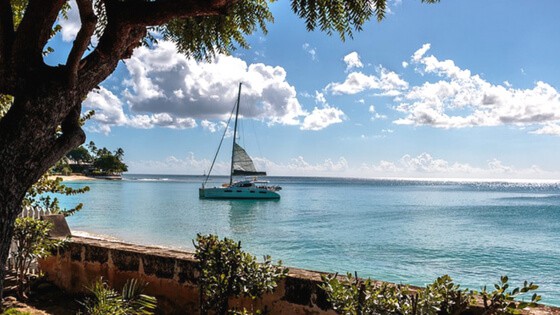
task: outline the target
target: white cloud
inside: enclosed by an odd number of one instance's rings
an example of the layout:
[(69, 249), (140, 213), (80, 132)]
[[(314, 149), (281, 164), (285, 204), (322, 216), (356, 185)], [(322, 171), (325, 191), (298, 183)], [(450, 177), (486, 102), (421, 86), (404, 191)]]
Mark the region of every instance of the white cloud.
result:
[[(412, 178), (435, 179), (483, 179), (487, 180), (552, 179), (557, 179), (559, 175), (557, 172), (547, 172), (534, 165), (527, 168), (517, 168), (512, 165), (508, 165), (497, 159), (491, 159), (483, 166), (474, 166), (468, 163), (454, 162), (434, 157), (428, 153), (422, 153), (416, 156), (406, 154), (394, 161), (383, 160), (373, 163), (366, 163), (359, 165), (352, 165), (342, 156), (336, 159), (327, 158), (321, 161), (309, 162), (304, 156), (297, 156), (284, 163), (277, 162), (261, 157), (252, 157), (257, 169), (266, 171), (270, 175), (297, 176), (344, 176), (366, 178)], [(161, 160), (126, 161), (131, 172), (145, 174), (200, 174), (207, 173), (211, 164), (211, 160), (198, 158), (190, 151), (184, 158), (171, 156)], [(212, 173), (216, 175), (225, 175), (229, 173), (229, 160), (217, 160)]]
[[(60, 33), (64, 42), (70, 42), (74, 41), (81, 27), (81, 22), (80, 18), (77, 4), (75, 0), (70, 0), (69, 2), (70, 8), (67, 13), (67, 19), (59, 15), (58, 24), (62, 27)], [(93, 35), (91, 39), (93, 46), (96, 46), (98, 42), (97, 36)]]
[(305, 118), (300, 128), (302, 130), (311, 130), (315, 131), (323, 129), (333, 124), (340, 123), (345, 119), (345, 115), (343, 111), (337, 108), (326, 105), (322, 108), (315, 107), (313, 111), (307, 116)]
[[(220, 55), (212, 62), (198, 62), (178, 53), (173, 43), (161, 40), (153, 49), (139, 47), (125, 64), (130, 76), (123, 84), (126, 88), (121, 93), (121, 98), (104, 88), (96, 93), (91, 93), (84, 107), (98, 110), (94, 119), (99, 124), (106, 124), (103, 128), (90, 126), (90, 130), (109, 132), (111, 126), (127, 126), (138, 128), (166, 127), (171, 128), (192, 128), (197, 126), (197, 120), (201, 121), (201, 127), (211, 132), (218, 127), (217, 122), (228, 117), (237, 98), (237, 87), (239, 82), (243, 82), (240, 113), (241, 117), (257, 119), (270, 124), (279, 124), (299, 126), (303, 130), (318, 130), (343, 120), (344, 114), (340, 109), (328, 105), (324, 93), (315, 92), (315, 102), (323, 105), (310, 112), (304, 111), (297, 98), (295, 88), (286, 81), (286, 71), (281, 67), (273, 67), (261, 63), (249, 64), (238, 58)], [(386, 84), (392, 84), (389, 77)]]
[(396, 161), (392, 161), (382, 160), (376, 163), (365, 164), (361, 165), (360, 170), (361, 177), (386, 177), (409, 178), (474, 179), (487, 179), (491, 180), (506, 179), (516, 179), (557, 178), (558, 174), (551, 172), (545, 172), (538, 167), (534, 165), (528, 168), (517, 168), (510, 165), (506, 165), (501, 161), (497, 159), (492, 159), (485, 165), (481, 167), (474, 166), (467, 163), (456, 162), (452, 162), (439, 158), (435, 158), (428, 153), (424, 153), (414, 156), (406, 154)]
[(88, 127), (91, 132), (100, 132), (106, 134), (110, 133), (112, 126), (127, 126), (135, 128), (148, 129), (156, 126), (177, 129), (195, 128), (197, 125), (196, 121), (191, 118), (174, 117), (167, 113), (159, 113), (147, 115), (129, 115), (125, 114), (121, 100), (110, 91), (103, 87), (89, 93), (87, 98), (83, 104), (85, 110), (95, 110), (95, 114), (92, 118), (93, 125)]
[(553, 135), (560, 136), (560, 125), (551, 123), (552, 124), (547, 124), (536, 130), (529, 133), (535, 134), (548, 135)]
[(420, 62), (423, 57), (426, 53), (431, 47), (431, 45), (430, 43), (426, 43), (419, 49), (414, 53), (412, 57), (412, 61), (416, 63)]
[[(140, 174), (202, 174), (208, 171), (211, 164), (211, 161), (207, 159), (197, 159), (193, 153), (189, 152), (185, 158), (178, 158), (174, 156), (170, 156), (163, 160), (151, 160), (127, 161), (130, 172)], [(229, 171), (229, 164), (225, 162), (219, 162), (214, 165), (215, 171), (213, 174), (227, 174)]]
[(203, 129), (208, 131), (212, 133), (219, 131), (226, 127), (226, 123), (222, 121), (218, 122), (219, 123), (212, 122), (208, 120), (202, 120), (200, 124)]
[(417, 66), (417, 70), (422, 74), (428, 74), (435, 75), (440, 80), (433, 82), (426, 82), (421, 85), (415, 86), (399, 97), (399, 104), (396, 109), (405, 114), (404, 118), (398, 119), (393, 123), (407, 125), (428, 125), (441, 128), (458, 128), (478, 126), (495, 126), (507, 124), (523, 127), (534, 125), (539, 125), (543, 127), (533, 133), (548, 134), (553, 133), (552, 124), (560, 122), (560, 95), (556, 89), (547, 83), (538, 80), (532, 89), (514, 89), (508, 82), (501, 85), (493, 85), (467, 69), (461, 69), (451, 60), (439, 60), (435, 56), (426, 54), (430, 48), (430, 44), (425, 44), (422, 48), (416, 51), (411, 58), (411, 62)]
[(409, 84), (398, 76), (399, 75), (382, 67), (378, 67), (377, 71), (377, 75), (367, 75), (361, 72), (353, 72), (349, 73), (345, 81), (341, 83), (331, 83), (324, 89), (330, 91), (334, 94), (356, 94), (368, 90), (374, 90), (378, 92), (382, 95), (396, 96), (399, 95), (408, 88)]
[(311, 57), (312, 60), (315, 61), (317, 60), (317, 56), (316, 48), (310, 46), (310, 44), (306, 43), (305, 42), (302, 46), (303, 50), (307, 52)]
[(347, 160), (343, 157), (339, 157), (337, 160), (329, 159), (315, 163), (311, 163), (301, 156), (293, 158), (287, 163), (278, 163), (262, 158), (253, 158), (257, 169), (261, 169), (266, 170), (268, 174), (281, 174), (285, 176), (300, 176), (304, 175), (311, 176), (331, 176), (343, 174), (349, 170), (349, 166)]
[(126, 66), (131, 78), (125, 82), (127, 89), (124, 94), (127, 103), (133, 111), (141, 113), (167, 113), (174, 117), (209, 119), (222, 119), (228, 116), (236, 100), (238, 83), (243, 82), (240, 113), (243, 117), (265, 120), (271, 123), (275, 123), (295, 125), (299, 124), (299, 117), (305, 115), (296, 97), (296, 89), (286, 81), (286, 73), (283, 68), (270, 66), (260, 63), (247, 65), (243, 60), (230, 56), (220, 55), (212, 62), (198, 62), (178, 53), (173, 42), (161, 41), (152, 49), (140, 47), (136, 49), (131, 59), (125, 62)]
[(388, 117), (385, 115), (379, 114), (376, 110), (374, 105), (370, 105), (370, 106), (368, 110), (370, 114), (372, 114), (371, 120), (381, 119), (385, 119)]
[(346, 71), (348, 71), (352, 69), (353, 68), (363, 68), (363, 65), (357, 52), (354, 51), (345, 56), (344, 56), (343, 60), (346, 64), (347, 66)]
[(318, 91), (315, 91), (315, 95), (314, 97), (315, 103), (321, 105), (321, 107), (315, 107), (311, 113), (307, 113), (300, 127), (301, 130), (307, 130), (316, 131), (321, 130), (333, 124), (341, 123), (346, 117), (343, 111), (338, 108), (329, 105), (324, 94)]
[(403, 61), (402, 63), (402, 67), (405, 68), (407, 68), (409, 64), (407, 63), (409, 62)]
[[(256, 168), (265, 171), (270, 175), (297, 176), (307, 175), (310, 176), (333, 176), (343, 174), (349, 170), (349, 166), (347, 161), (343, 156), (336, 159), (327, 159), (314, 163), (307, 162), (304, 157), (299, 156), (289, 160), (287, 163), (279, 163), (260, 157), (252, 157)], [(191, 151), (183, 158), (179, 158), (174, 156), (170, 156), (162, 160), (151, 160), (127, 161), (131, 173), (146, 174), (200, 174), (207, 173), (211, 164), (211, 160), (197, 158)], [(230, 160), (217, 160), (211, 173), (214, 175), (224, 175), (229, 174), (230, 168)]]
[(325, 97), (324, 94), (317, 91), (316, 90), (315, 98), (315, 102), (321, 104), (326, 104), (327, 102)]
[(110, 132), (110, 126), (117, 125), (121, 126), (127, 124), (128, 120), (123, 110), (123, 105), (119, 98), (115, 96), (112, 92), (102, 87), (100, 89), (90, 92), (83, 104), (84, 109), (89, 110), (95, 110), (95, 114), (92, 119), (95, 122), (97, 122), (96, 126), (92, 127), (92, 131), (102, 132), (106, 134)]
[(75, 39), (78, 32), (81, 27), (81, 23), (76, 1), (74, 0), (69, 1), (70, 9), (67, 13), (67, 19), (63, 18), (59, 18), (59, 24), (62, 26), (61, 33), (63, 41), (67, 42), (71, 42)]

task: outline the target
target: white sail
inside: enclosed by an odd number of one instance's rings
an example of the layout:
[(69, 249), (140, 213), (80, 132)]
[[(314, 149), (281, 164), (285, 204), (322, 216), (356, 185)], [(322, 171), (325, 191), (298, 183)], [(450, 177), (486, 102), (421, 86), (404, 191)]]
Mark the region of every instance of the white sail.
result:
[(245, 150), (240, 146), (234, 142), (233, 155), (233, 175), (266, 175), (266, 173), (257, 171), (252, 160)]

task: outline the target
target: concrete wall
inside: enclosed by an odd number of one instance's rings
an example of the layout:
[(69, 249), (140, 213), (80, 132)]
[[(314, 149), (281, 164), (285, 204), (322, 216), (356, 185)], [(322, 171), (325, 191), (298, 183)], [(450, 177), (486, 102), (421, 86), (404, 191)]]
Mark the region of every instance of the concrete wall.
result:
[[(40, 261), (40, 268), (53, 283), (71, 293), (80, 293), (87, 292), (86, 287), (102, 276), (112, 286), (119, 289), (130, 278), (140, 278), (150, 283), (145, 293), (158, 297), (158, 307), (166, 314), (197, 314), (199, 297), (196, 284), (197, 272), (193, 253), (152, 247), (142, 246), (74, 236), (68, 244), (55, 255)], [(266, 309), (272, 314), (336, 314), (330, 308), (325, 295), (317, 286), (320, 282), (320, 273), (290, 268), (289, 276), (282, 281), (274, 293), (265, 296), (253, 305), (258, 309)], [(229, 305), (250, 307), (250, 301), (231, 300)]]

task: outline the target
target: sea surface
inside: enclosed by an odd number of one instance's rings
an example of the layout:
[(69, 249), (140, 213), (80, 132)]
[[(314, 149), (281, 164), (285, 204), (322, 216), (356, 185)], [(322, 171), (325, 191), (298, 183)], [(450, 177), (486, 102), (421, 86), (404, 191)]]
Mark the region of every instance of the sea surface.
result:
[[(154, 245), (191, 250), (197, 233), (211, 233), (241, 241), (244, 249), (259, 257), (266, 254), (288, 266), (331, 272), (357, 272), (359, 276), (423, 286), (442, 274), (449, 274), (463, 288), (480, 290), (483, 285), (493, 286), (502, 275), (509, 275), (511, 287), (521, 286), (524, 280), (537, 283), (544, 303), (560, 306), (560, 183), (468, 182), (281, 177), (269, 177), (270, 183), (282, 185), (281, 199), (277, 201), (223, 200), (200, 200), (197, 195), (203, 176), (126, 175), (122, 181), (108, 181), (66, 182), (71, 187), (91, 186), (87, 194), (61, 198), (63, 206), (84, 202), (84, 209), (68, 219), (71, 229), (134, 243)], [(212, 177), (216, 186), (226, 181), (226, 177)]]

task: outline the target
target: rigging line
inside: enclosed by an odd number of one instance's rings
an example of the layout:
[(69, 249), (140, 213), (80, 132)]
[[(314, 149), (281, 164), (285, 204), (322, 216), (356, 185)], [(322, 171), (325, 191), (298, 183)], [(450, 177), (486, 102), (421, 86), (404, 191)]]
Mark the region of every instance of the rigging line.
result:
[(203, 187), (205, 186), (209, 178), (216, 160), (220, 150), (221, 146), (226, 135), (235, 109), (237, 104), (232, 108), (230, 115), (230, 116), (226, 124), (224, 132), (221, 139), (217, 150), (212, 162), (211, 166), (207, 175), (203, 183)]

